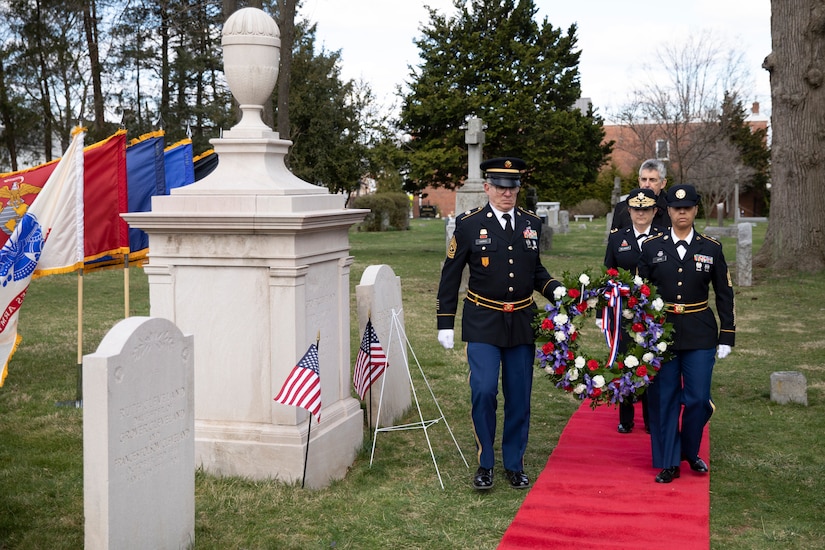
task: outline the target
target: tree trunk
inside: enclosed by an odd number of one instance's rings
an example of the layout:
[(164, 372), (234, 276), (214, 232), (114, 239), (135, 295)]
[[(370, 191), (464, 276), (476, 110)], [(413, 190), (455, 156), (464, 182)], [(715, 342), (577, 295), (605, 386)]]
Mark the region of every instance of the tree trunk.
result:
[(282, 0), (280, 14), (281, 49), (280, 54), (281, 58), (278, 84), (277, 131), (282, 139), (290, 139), (290, 132), (289, 95), (290, 91), (292, 64), (292, 56), (295, 32), (294, 22), (296, 10), (296, 0)]
[(95, 0), (84, 1), (83, 14), (84, 27), (87, 43), (89, 60), (92, 79), (93, 97), (93, 106), (95, 118), (91, 135), (96, 140), (103, 139), (106, 133), (104, 99), (102, 90), (101, 67), (99, 56), (97, 17)]
[(0, 61), (0, 121), (2, 125), (3, 142), (6, 146), (8, 150), (11, 171), (18, 171), (17, 151), (14, 118), (9, 100), (8, 92), (6, 82), (6, 69), (1, 59)]
[(756, 264), (781, 270), (819, 271), (825, 268), (825, 135), (821, 130), (825, 115), (825, 0), (799, 0), (795, 2), (771, 0), (771, 30), (773, 50), (762, 65), (770, 74), (772, 106), (772, 179), (770, 218), (764, 244), (756, 259)]

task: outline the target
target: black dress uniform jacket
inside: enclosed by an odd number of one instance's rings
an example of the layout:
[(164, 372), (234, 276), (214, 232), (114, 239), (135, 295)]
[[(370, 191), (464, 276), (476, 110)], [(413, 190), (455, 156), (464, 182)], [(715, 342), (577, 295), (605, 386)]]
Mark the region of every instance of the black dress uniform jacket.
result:
[(515, 208), (515, 230), (511, 240), (507, 240), (505, 232), (489, 204), (458, 216), (439, 284), (437, 307), (437, 329), (453, 329), (458, 303), (458, 294), (465, 264), (469, 269), (468, 291), (464, 304), (462, 319), (462, 340), (506, 347), (533, 343), (535, 339), (532, 323), (536, 309), (532, 301), (533, 292), (538, 291), (551, 300), (554, 288), (562, 285), (547, 272), (541, 262), (539, 247), (542, 222), (535, 214), (521, 208)]
[[(609, 233), (605, 254), (604, 265), (608, 268), (623, 268), (635, 274), (637, 268), (638, 262), (641, 252), (634, 230), (633, 225), (620, 229), (614, 229)], [(654, 224), (648, 229), (648, 238), (661, 233), (661, 230)]]
[[(672, 224), (667, 210), (666, 191), (662, 190), (657, 197), (656, 202), (656, 211), (652, 223), (655, 226), (662, 228), (669, 228)], [(628, 226), (632, 226), (632, 222), (627, 204), (627, 199), (617, 203), (614, 209), (611, 226), (612, 229), (620, 229)]]
[[(728, 268), (719, 242), (694, 230), (694, 236), (683, 259), (679, 258), (678, 252), (669, 232), (645, 240), (638, 267), (638, 274), (655, 285), (660, 295), (667, 304), (667, 321), (674, 325), (674, 350), (710, 349), (720, 344), (733, 346), (735, 342), (734, 292)], [(716, 296), (716, 309), (721, 327), (717, 327), (716, 319), (708, 303), (710, 285), (712, 285)]]

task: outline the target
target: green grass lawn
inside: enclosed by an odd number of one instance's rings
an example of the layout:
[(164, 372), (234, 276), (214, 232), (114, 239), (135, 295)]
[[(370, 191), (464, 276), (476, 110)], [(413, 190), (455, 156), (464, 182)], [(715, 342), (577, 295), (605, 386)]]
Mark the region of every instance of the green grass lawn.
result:
[[(371, 434), (365, 432), (365, 445), (345, 478), (322, 490), (303, 490), (297, 486), (196, 474), (196, 549), (384, 549), (494, 549), (527, 493), (500, 486), (487, 494), (474, 493), (469, 483), (475, 460), (470, 424), (466, 366), (462, 349), (444, 350), (436, 343), (435, 300), (440, 268), (446, 249), (443, 219), (413, 220), (409, 232), (351, 233), (352, 357), (354, 361), (359, 339), (353, 291), (367, 265), (387, 264), (401, 277), (407, 335), (472, 470), (466, 469), (445, 427), (437, 425), (429, 430), (445, 489), (440, 488), (423, 432), (416, 430), (379, 434), (374, 464), (370, 467)], [(713, 549), (825, 548), (825, 461), (821, 444), (825, 374), (825, 337), (819, 327), (825, 315), (825, 276), (755, 271), (752, 287), (736, 288), (737, 344), (732, 355), (716, 364), (713, 389), (717, 410), (711, 425), (711, 545)], [(0, 389), (0, 549), (75, 549), (83, 547), (82, 409), (57, 406), (59, 401), (74, 400), (77, 390), (77, 276), (67, 275), (35, 280), (21, 312), (19, 331), (24, 339), (13, 359), (5, 386)], [(533, 420), (525, 467), (534, 479), (546, 462), (577, 402), (551, 386), (537, 370), (533, 396)], [(108, 271), (84, 276), (83, 354), (93, 352), (105, 333), (124, 315), (122, 271)], [(553, 250), (543, 257), (552, 275), (600, 267), (604, 255), (605, 221), (572, 222), (570, 234), (554, 235)], [(785, 370), (802, 371), (808, 379), (808, 405), (776, 405), (770, 401), (770, 373)], [(130, 313), (148, 315), (148, 282), (142, 269), (130, 270)], [(735, 271), (735, 241), (723, 238), (727, 258)], [(436, 413), (425, 392), (419, 392), (425, 417)], [(754, 248), (761, 246), (766, 226), (754, 227)], [(548, 529), (565, 513), (561, 509), (558, 516), (546, 518)], [(418, 420), (413, 410), (405, 421)]]

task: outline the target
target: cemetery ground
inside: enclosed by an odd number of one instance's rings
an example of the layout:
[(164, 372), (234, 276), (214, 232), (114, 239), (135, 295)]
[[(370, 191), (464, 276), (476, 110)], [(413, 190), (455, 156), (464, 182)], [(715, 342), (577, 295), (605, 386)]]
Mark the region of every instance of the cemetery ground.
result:
[[(378, 233), (351, 232), (352, 327), (350, 343), (353, 363), (360, 339), (353, 291), (367, 265), (387, 263), (401, 277), (407, 336), (471, 468), (466, 469), (443, 422), (428, 429), (445, 488), (440, 488), (423, 430), (379, 432), (373, 465), (369, 465), (373, 434), (365, 429), (364, 446), (345, 478), (321, 490), (301, 489), (300, 483), (260, 482), (196, 473), (195, 548), (204, 549), (424, 548), (428, 549), (495, 548), (526, 495), (499, 482), (493, 490), (480, 495), (469, 486), (476, 459), (470, 423), (466, 365), (462, 348), (446, 351), (437, 344), (434, 314), (440, 264), (445, 254), (444, 220), (412, 220), (410, 231)], [(822, 451), (825, 386), (825, 276), (754, 271), (754, 286), (736, 289), (737, 339), (733, 354), (717, 363), (712, 387), (717, 410), (711, 422), (711, 547), (715, 549), (824, 548), (825, 455)], [(82, 409), (55, 405), (76, 399), (77, 275), (66, 275), (34, 280), (21, 313), (19, 331), (23, 338), (0, 394), (0, 549), (75, 549), (83, 547)], [(532, 424), (525, 469), (534, 479), (544, 466), (577, 402), (550, 385), (541, 372), (535, 371)], [(83, 354), (92, 353), (106, 332), (123, 316), (123, 272), (118, 270), (88, 274), (84, 278)], [(552, 251), (544, 254), (544, 263), (553, 275), (600, 268), (604, 251), (604, 219), (571, 223), (569, 234), (555, 234)], [(791, 370), (801, 372), (807, 377), (809, 406), (770, 402), (770, 373)], [(130, 270), (130, 315), (148, 315), (148, 282), (141, 268)], [(438, 416), (411, 355), (413, 377), (425, 419)], [(599, 522), (598, 508), (588, 517), (569, 517), (564, 509), (546, 519), (546, 528), (569, 521)], [(725, 254), (735, 271), (735, 241), (725, 237)], [(761, 245), (766, 226), (754, 227), (754, 252)], [(604, 448), (604, 461), (620, 460), (620, 450)], [(599, 471), (570, 471), (571, 476), (599, 476)], [(609, 541), (581, 541), (591, 547), (610, 547)], [(401, 422), (418, 421), (415, 407)], [(498, 463), (497, 481), (504, 479)]]

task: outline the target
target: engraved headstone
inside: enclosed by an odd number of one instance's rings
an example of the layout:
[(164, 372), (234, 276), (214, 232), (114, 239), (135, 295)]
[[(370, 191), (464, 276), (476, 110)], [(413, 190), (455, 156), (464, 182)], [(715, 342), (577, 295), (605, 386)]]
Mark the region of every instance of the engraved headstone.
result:
[[(397, 313), (399, 323), (402, 331), (405, 327), (401, 290), (401, 280), (388, 265), (371, 265), (366, 268), (356, 289), (356, 294), (359, 330), (359, 336), (363, 334), (363, 328), (370, 317), (383, 350), (387, 353), (388, 367), (384, 374), (374, 382), (366, 397), (368, 403), (367, 414), (371, 414), (371, 426), (376, 427), (376, 417), (380, 426), (391, 426), (411, 405), (411, 388), (405, 360), (406, 339), (397, 327), (393, 328), (393, 310)], [(382, 384), (383, 386), (383, 400), (381, 401)], [(381, 408), (379, 418), (379, 400)]]
[(96, 352), (85, 356), (83, 363), (83, 433), (85, 550), (130, 548), (183, 549), (194, 546), (194, 399), (193, 390), (194, 364), (193, 335), (186, 336), (169, 320), (151, 317), (132, 317), (118, 322), (102, 340)]

